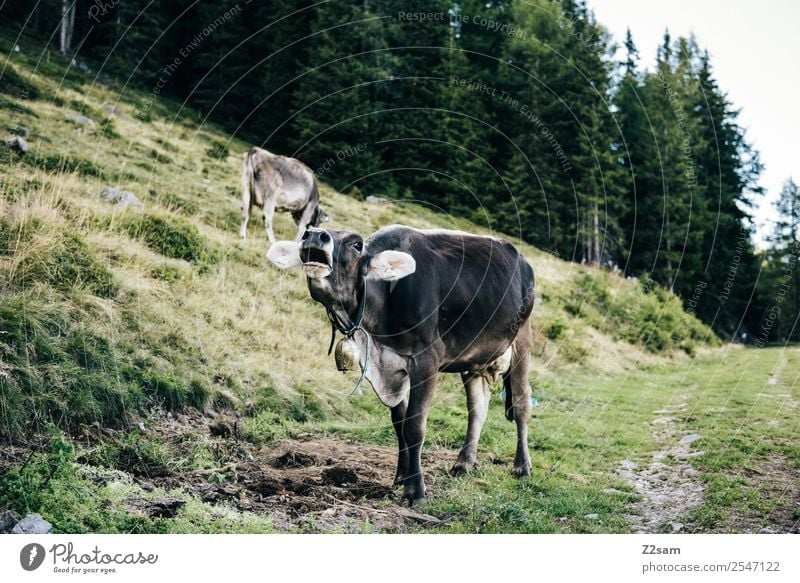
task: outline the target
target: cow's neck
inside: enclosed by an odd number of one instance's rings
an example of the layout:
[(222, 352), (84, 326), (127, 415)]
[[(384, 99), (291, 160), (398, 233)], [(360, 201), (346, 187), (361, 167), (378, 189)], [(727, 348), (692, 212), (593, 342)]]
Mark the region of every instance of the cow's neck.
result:
[(364, 318), (366, 295), (362, 284), (358, 289), (352, 301), (346, 303), (337, 303), (328, 308), (329, 315), (332, 314), (332, 323), (337, 327), (339, 332), (352, 335), (353, 331), (362, 326)]

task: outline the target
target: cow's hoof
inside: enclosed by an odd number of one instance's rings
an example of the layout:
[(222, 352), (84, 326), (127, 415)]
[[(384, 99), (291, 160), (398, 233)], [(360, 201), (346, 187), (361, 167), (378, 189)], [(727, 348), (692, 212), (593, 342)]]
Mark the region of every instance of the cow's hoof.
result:
[(427, 498), (424, 496), (420, 497), (414, 498), (408, 498), (404, 497), (403, 502), (409, 506), (407, 507), (418, 507), (423, 505), (427, 503)]
[(395, 486), (399, 485), (403, 485), (405, 481), (405, 476), (401, 474), (397, 474), (394, 479), (393, 484)]
[(457, 461), (452, 467), (450, 471), (452, 476), (460, 476), (464, 475), (468, 473), (472, 470), (474, 466), (474, 462), (467, 462)]
[(402, 498), (404, 503), (406, 503), (411, 506), (422, 504), (426, 501), (426, 490), (424, 486), (415, 484), (412, 481), (410, 484), (407, 478)]
[(514, 466), (512, 470), (512, 475), (519, 478), (530, 476), (531, 468), (530, 464), (527, 464), (519, 466)]

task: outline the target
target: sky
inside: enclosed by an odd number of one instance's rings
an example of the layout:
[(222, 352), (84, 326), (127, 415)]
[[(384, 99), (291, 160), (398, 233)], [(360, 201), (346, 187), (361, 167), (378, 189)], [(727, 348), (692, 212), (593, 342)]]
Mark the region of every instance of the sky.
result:
[(790, 176), (800, 183), (800, 44), (797, 31), (800, 24), (800, 0), (612, 0), (588, 0), (588, 4), (594, 11), (598, 21), (606, 27), (620, 45), (624, 40), (626, 28), (630, 28), (640, 55), (640, 64), (650, 68), (654, 65), (657, 46), (662, 42), (665, 28), (669, 28), (672, 37), (687, 36), (693, 31), (700, 47), (708, 49), (717, 81), (735, 107), (740, 108), (739, 122), (747, 131), (747, 139), (759, 151), (764, 168), (760, 182), (766, 193), (756, 201), (755, 222), (758, 228), (756, 240), (760, 243), (770, 228), (769, 221), (776, 216), (772, 207), (783, 183)]

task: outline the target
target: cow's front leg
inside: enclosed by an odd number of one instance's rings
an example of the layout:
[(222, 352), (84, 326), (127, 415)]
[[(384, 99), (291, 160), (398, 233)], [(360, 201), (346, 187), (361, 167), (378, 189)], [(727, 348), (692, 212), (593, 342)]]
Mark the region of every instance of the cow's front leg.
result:
[(468, 410), (468, 427), (464, 444), (461, 449), (456, 462), (451, 470), (452, 475), (459, 475), (467, 473), (474, 467), (477, 457), (477, 448), (482, 428), (487, 416), (490, 397), (490, 387), (482, 375), (466, 373), (461, 376), (466, 390)]
[(299, 240), (310, 224), (317, 206), (316, 204), (308, 203), (300, 215), (296, 220), (298, 227), (296, 239)]
[(408, 405), (408, 399), (406, 398), (397, 405), (391, 408), (391, 415), (392, 421), (398, 440), (398, 458), (396, 474), (394, 480), (394, 485), (403, 484), (408, 473), (408, 449), (404, 438), (403, 429), (403, 425)]
[(408, 406), (403, 424), (403, 437), (406, 444), (408, 455), (408, 472), (405, 478), (403, 498), (411, 505), (425, 501), (426, 491), (421, 463), (421, 452), (424, 439), (428, 414), (434, 392), (436, 377), (436, 367), (421, 367), (410, 374), (411, 384)]

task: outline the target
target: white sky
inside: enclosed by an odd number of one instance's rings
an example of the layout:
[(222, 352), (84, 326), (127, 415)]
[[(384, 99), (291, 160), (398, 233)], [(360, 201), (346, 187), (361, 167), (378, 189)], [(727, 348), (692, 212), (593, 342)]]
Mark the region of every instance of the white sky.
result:
[(769, 228), (768, 220), (775, 217), (772, 206), (785, 179), (791, 176), (800, 180), (800, 41), (797, 36), (800, 23), (800, 3), (796, 0), (642, 0), (588, 0), (599, 22), (606, 26), (621, 46), (624, 39), (626, 27), (630, 27), (640, 55), (640, 64), (652, 69), (655, 60), (656, 48), (662, 41), (665, 27), (669, 27), (673, 39), (694, 32), (700, 47), (709, 49), (716, 79), (733, 104), (740, 109), (739, 124), (746, 128), (748, 141), (759, 151), (765, 168), (760, 181), (766, 194), (758, 201), (755, 216), (760, 238)]

